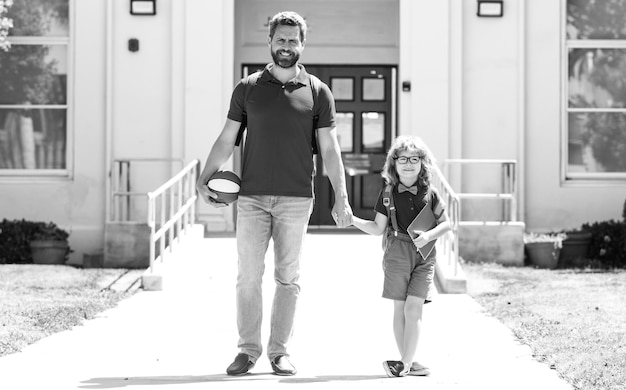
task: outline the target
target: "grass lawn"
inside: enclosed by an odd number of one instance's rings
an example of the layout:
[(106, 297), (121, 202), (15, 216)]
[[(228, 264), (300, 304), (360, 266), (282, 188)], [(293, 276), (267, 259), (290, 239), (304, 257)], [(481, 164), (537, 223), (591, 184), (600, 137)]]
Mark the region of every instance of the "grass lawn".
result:
[(576, 389), (626, 389), (626, 270), (605, 271), (597, 270), (547, 270), (528, 267), (505, 267), (495, 264), (483, 264), (467, 263), (462, 266), (468, 278), (468, 292), (485, 310), (508, 326), (521, 341), (531, 347), (536, 358), (548, 364)]
[(82, 269), (60, 265), (9, 264), (0, 266), (0, 357), (20, 351), (26, 346), (54, 333), (69, 329), (80, 324), (87, 319), (91, 319), (99, 313), (113, 306), (134, 292), (119, 292), (106, 288), (127, 270), (120, 269)]

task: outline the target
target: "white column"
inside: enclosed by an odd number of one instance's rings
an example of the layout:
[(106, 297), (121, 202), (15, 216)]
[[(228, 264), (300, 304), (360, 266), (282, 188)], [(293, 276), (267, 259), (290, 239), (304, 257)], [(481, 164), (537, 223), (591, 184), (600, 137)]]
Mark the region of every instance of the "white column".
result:
[(449, 156), (450, 106), (450, 7), (449, 0), (428, 1), (424, 0), (400, 0), (400, 49), (399, 84), (408, 80), (411, 84), (411, 92), (400, 91), (399, 106), (400, 111), (399, 134), (413, 134), (422, 137), (431, 148), (438, 159), (443, 159)]
[[(196, 157), (204, 164), (211, 148), (221, 131), (225, 121), (232, 91), (235, 81), (233, 73), (234, 63), (234, 0), (209, 1), (203, 0), (186, 0), (186, 14), (185, 87), (185, 158), (187, 162)], [(234, 222), (232, 206), (220, 210), (198, 201), (197, 214), (199, 222), (207, 225), (207, 229), (216, 231), (233, 230)], [(232, 158), (226, 165), (223, 169), (232, 169)]]

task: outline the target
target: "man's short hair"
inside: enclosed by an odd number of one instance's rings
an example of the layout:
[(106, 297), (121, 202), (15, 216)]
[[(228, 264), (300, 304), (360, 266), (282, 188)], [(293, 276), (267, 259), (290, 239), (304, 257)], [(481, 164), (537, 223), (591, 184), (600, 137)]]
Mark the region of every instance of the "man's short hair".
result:
[(278, 25), (285, 26), (295, 26), (299, 27), (300, 33), (300, 39), (303, 43), (306, 39), (307, 25), (305, 19), (297, 13), (292, 11), (284, 11), (280, 12), (273, 16), (269, 22), (269, 35), (271, 40), (274, 35), (276, 29)]

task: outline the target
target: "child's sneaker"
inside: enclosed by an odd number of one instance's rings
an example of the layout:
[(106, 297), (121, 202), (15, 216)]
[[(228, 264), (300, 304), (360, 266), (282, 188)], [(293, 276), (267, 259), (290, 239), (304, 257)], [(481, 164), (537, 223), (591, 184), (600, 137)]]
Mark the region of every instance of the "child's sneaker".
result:
[(415, 376), (426, 376), (430, 375), (430, 371), (429, 368), (422, 365), (417, 362), (413, 362), (410, 368), (408, 375)]
[(399, 361), (386, 361), (382, 363), (388, 377), (400, 377), (405, 376), (410, 372), (410, 367), (405, 368), (403, 362)]

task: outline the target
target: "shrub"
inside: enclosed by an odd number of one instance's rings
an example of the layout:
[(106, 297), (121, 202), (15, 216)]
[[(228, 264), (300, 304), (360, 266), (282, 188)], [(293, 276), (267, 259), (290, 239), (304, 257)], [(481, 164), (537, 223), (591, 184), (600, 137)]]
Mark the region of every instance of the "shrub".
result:
[(595, 222), (591, 224), (587, 223), (582, 225), (582, 229), (591, 232), (592, 236), (588, 252), (591, 260), (596, 260), (603, 268), (611, 268), (615, 267), (622, 268), (626, 268), (626, 221), (620, 221), (611, 220), (607, 221)]
[(56, 238), (62, 240), (67, 240), (69, 234), (52, 222), (46, 223), (45, 222), (21, 220), (11, 220), (3, 219), (0, 223), (0, 264), (20, 264), (33, 263), (29, 242), (34, 239), (51, 238)]

